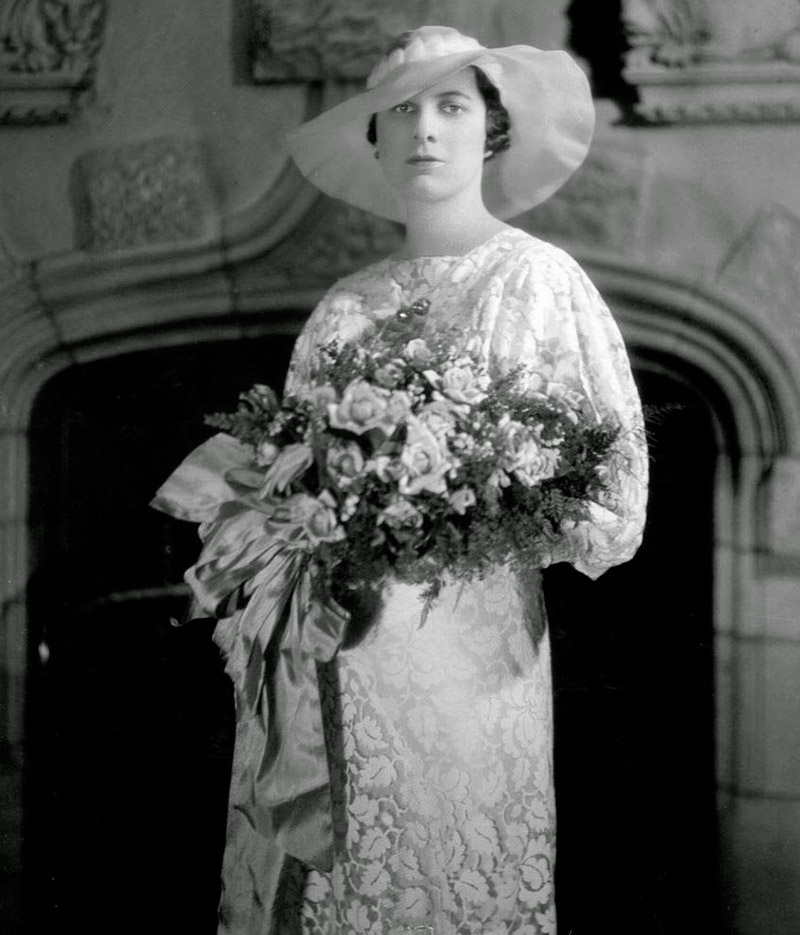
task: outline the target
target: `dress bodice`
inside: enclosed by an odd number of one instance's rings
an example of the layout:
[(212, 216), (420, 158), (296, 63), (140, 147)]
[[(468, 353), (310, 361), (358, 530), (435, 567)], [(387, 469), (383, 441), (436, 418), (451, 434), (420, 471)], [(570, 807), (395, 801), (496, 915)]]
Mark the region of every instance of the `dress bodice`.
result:
[(406, 341), (412, 334), (407, 326), (396, 329), (397, 311), (423, 299), (429, 304), (426, 314), (412, 318), (413, 336), (424, 338), (444, 334), (455, 344), (479, 353), (495, 373), (524, 362), (542, 386), (558, 384), (577, 390), (589, 400), (599, 418), (611, 418), (622, 427), (609, 467), (603, 501), (591, 505), (589, 520), (564, 531), (542, 564), (565, 560), (592, 577), (631, 557), (640, 543), (644, 522), (648, 467), (640, 403), (621, 334), (601, 296), (577, 263), (562, 250), (515, 228), (505, 228), (463, 256), (427, 256), (411, 259), (383, 259), (337, 282), (313, 312), (296, 344), (287, 381), (287, 392), (301, 394), (313, 380), (313, 350), (333, 338), (356, 343), (380, 331)]

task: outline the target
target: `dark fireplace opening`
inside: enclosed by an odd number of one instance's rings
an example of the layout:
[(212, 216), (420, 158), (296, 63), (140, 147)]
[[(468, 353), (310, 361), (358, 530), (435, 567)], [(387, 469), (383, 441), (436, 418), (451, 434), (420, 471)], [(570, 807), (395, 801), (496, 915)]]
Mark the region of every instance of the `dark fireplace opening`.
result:
[(205, 413), (235, 409), (239, 392), (258, 382), (281, 387), (294, 337), (277, 335), (238, 341), (193, 344), (138, 353), (72, 368), (50, 381), (38, 399), (32, 427), (32, 508), (37, 573), (31, 588), (31, 647), (48, 657), (45, 665), (32, 658), (26, 799), (25, 902), (28, 931), (128, 935), (212, 935), (215, 931), (233, 732), (233, 695), (207, 621), (178, 626), (187, 609), (181, 573), (196, 557), (199, 545), (196, 525), (175, 520), (147, 507), (158, 486), (192, 448), (214, 432), (202, 422)]
[[(202, 414), (234, 407), (239, 392), (256, 381), (281, 386), (293, 338), (280, 336), (162, 348), (76, 366), (51, 380), (37, 401), (32, 428), (31, 503), (36, 575), (31, 587), (31, 668), (25, 812), (26, 932), (214, 934), (233, 726), (232, 694), (206, 622), (176, 627), (187, 606), (180, 577), (197, 553), (196, 529), (147, 508), (154, 491), (187, 452), (210, 434)], [(562, 935), (714, 932), (715, 855), (711, 582), (714, 445), (709, 415), (693, 392), (667, 377), (643, 370), (638, 379), (652, 411), (653, 493), (645, 546), (635, 560), (592, 584), (563, 566), (549, 570), (546, 585), (553, 637), (556, 690), (556, 771), (559, 814), (558, 901)]]
[(717, 844), (715, 781), (713, 624), (712, 619), (713, 505), (716, 452), (714, 429), (708, 407), (694, 389), (662, 373), (641, 369), (636, 374), (645, 407), (650, 453), (651, 488), (644, 542), (634, 559), (592, 582), (564, 564), (547, 570), (545, 584), (552, 636), (555, 702), (555, 756), (558, 833), (556, 881), (560, 932), (575, 935), (709, 935), (717, 931)]

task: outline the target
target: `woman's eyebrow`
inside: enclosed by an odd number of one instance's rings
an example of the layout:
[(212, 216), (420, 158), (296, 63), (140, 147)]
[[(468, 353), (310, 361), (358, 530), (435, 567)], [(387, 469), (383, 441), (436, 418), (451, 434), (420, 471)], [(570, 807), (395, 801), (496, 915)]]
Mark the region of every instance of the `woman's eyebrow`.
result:
[[(459, 97), (471, 102), (475, 99), (475, 95), (455, 89), (452, 90), (440, 92), (435, 95), (435, 99), (438, 101), (446, 98)], [(412, 97), (400, 102), (401, 103), (393, 106), (400, 106), (400, 104), (413, 104), (416, 103), (417, 99)]]
[(437, 99), (456, 96), (461, 97), (466, 99), (470, 99), (473, 97), (471, 95), (465, 92), (458, 90), (453, 90), (441, 92), (436, 95)]

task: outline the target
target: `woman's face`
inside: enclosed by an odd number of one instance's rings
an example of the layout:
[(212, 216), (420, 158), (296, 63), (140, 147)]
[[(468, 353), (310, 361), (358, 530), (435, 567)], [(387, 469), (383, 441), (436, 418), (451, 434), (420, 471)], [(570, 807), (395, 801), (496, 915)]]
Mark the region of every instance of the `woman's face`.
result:
[(486, 107), (470, 67), (451, 77), (446, 78), (415, 96), (377, 115), (377, 146), (381, 168), (388, 182), (405, 200), (431, 202), (446, 201), (474, 188), (480, 189), (486, 143)]

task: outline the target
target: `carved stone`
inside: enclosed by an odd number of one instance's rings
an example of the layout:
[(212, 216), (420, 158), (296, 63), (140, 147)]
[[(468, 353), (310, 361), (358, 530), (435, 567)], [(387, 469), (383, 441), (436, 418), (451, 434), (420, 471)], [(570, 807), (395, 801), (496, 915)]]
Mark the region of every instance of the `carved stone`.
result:
[(66, 121), (76, 109), (81, 97), (93, 84), (96, 59), (101, 45), (108, 4), (106, 0), (5, 0), (0, 9), (0, 123), (45, 123)]
[(307, 228), (304, 224), (270, 259), (270, 266), (281, 270), (281, 276), (291, 283), (302, 282), (305, 288), (321, 287), (325, 288), (337, 279), (391, 253), (399, 247), (402, 241), (401, 228), (396, 223), (345, 204), (327, 199), (321, 199), (322, 211), (317, 221)]
[(800, 276), (796, 260), (800, 253), (800, 217), (779, 206), (773, 206), (762, 211), (753, 224), (723, 263), (717, 283), (723, 288), (753, 302), (759, 317), (768, 316), (774, 321), (778, 332), (786, 335), (798, 360), (800, 361)]
[(639, 234), (648, 173), (645, 155), (638, 151), (616, 146), (595, 144), (582, 168), (552, 197), (514, 222), (538, 236), (576, 242), (598, 248), (618, 251), (622, 254), (633, 255), (641, 241)]
[(800, 4), (771, 0), (757, 4), (743, 0), (623, 0), (623, 17), (631, 48), (626, 58), (625, 79), (638, 88), (641, 99), (636, 112), (650, 122), (684, 122), (800, 120)]
[(345, 0), (322, 4), (317, 0), (254, 0), (252, 67), (254, 79), (260, 81), (302, 81), (332, 79), (364, 79), (382, 52), (388, 39), (405, 30), (428, 23), (462, 26), (465, 18), (464, 0), (405, 0), (401, 3), (391, 0)]
[(0, 347), (5, 329), (21, 315), (29, 309), (35, 300), (35, 294), (30, 281), (30, 269), (16, 260), (0, 237)]
[(166, 136), (141, 143), (102, 149), (83, 155), (75, 164), (76, 222), (79, 244), (83, 249), (101, 251), (198, 238), (205, 234), (212, 212), (212, 201), (200, 148), (195, 141)]

